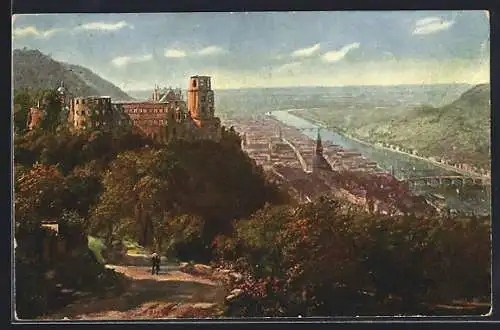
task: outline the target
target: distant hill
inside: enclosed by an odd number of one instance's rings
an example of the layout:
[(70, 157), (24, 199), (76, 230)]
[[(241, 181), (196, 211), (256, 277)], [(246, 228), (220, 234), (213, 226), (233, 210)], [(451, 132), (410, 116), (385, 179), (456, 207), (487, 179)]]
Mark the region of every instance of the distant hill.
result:
[(465, 92), (456, 100), (447, 105), (435, 108), (428, 106), (415, 108), (404, 116), (396, 117), (393, 121), (389, 121), (384, 124), (378, 123), (370, 128), (370, 140), (386, 141), (417, 150), (428, 156), (444, 157), (454, 161), (476, 165), (490, 169), (490, 84), (482, 84), (473, 87)]
[(57, 88), (62, 80), (71, 93), (76, 96), (86, 96), (101, 95), (110, 96), (114, 99), (125, 100), (132, 100), (133, 98), (110, 82), (100, 77), (88, 69), (81, 66), (59, 62), (44, 54), (37, 50), (25, 49), (16, 49), (13, 53), (13, 82), (14, 88), (22, 88), (45, 89)]
[(128, 95), (138, 100), (148, 100), (152, 98), (153, 88), (152, 86), (151, 90), (143, 90), (127, 91)]
[[(426, 95), (430, 95), (425, 103), (423, 98), (418, 103), (422, 104), (426, 103), (435, 105), (416, 105), (411, 102), (403, 102), (404, 106), (382, 104), (381, 108), (374, 106), (380, 103), (374, 103), (367, 106), (360, 105), (359, 96), (347, 99), (345, 106), (339, 106), (320, 109), (309, 109), (305, 111), (292, 111), (293, 114), (311, 121), (321, 121), (336, 129), (350, 134), (362, 140), (373, 143), (378, 142), (384, 142), (416, 150), (421, 154), (430, 157), (441, 157), (457, 162), (469, 164), (489, 169), (491, 156), (490, 151), (490, 84), (480, 84), (466, 89), (461, 85), (446, 87), (447, 91), (438, 89), (434, 86), (427, 87)], [(410, 92), (402, 91), (396, 95), (402, 98)], [(444, 106), (439, 99), (444, 95), (447, 102)], [(450, 100), (451, 95), (455, 95), (454, 99)]]

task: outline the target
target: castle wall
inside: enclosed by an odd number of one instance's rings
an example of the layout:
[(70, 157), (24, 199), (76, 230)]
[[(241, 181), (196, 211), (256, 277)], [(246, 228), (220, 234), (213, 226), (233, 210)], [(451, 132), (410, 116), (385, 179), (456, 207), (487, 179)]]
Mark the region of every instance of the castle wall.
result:
[(169, 90), (162, 97), (158, 88), (153, 91), (153, 100), (141, 102), (121, 102), (112, 104), (110, 98), (96, 97), (79, 97), (71, 100), (68, 122), (75, 130), (87, 127), (98, 128), (98, 127), (132, 125), (140, 130), (143, 134), (161, 142), (167, 143), (175, 139), (205, 139), (220, 140), (221, 134), (221, 120), (214, 116), (214, 94), (211, 88), (210, 76), (192, 76), (190, 81), (187, 104), (182, 99), (182, 94), (178, 91)]
[(166, 140), (168, 135), (167, 130), (167, 126), (171, 123), (175, 121), (175, 116), (173, 106), (167, 103), (145, 102), (131, 102), (129, 103), (122, 103), (121, 105), (124, 111), (129, 117), (133, 125), (140, 129), (145, 135), (154, 138), (158, 138), (162, 141)]
[(118, 123), (115, 123), (111, 100), (109, 97), (78, 97), (72, 99), (70, 105), (70, 112), (68, 119), (70, 126), (75, 129), (89, 128), (112, 127)]

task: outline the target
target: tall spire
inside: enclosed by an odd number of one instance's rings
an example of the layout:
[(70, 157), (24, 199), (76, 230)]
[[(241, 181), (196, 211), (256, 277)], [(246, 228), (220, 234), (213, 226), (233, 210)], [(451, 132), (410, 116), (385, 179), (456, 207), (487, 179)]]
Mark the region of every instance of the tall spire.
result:
[(317, 155), (322, 155), (323, 151), (322, 143), (320, 134), (320, 130), (319, 127), (317, 133), (316, 146), (316, 150), (315, 150)]

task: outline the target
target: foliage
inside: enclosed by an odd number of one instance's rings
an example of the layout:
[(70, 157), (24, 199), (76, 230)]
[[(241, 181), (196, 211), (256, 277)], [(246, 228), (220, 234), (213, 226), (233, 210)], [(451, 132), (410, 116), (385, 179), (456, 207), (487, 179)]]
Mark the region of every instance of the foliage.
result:
[(488, 219), (429, 218), (422, 219), (411, 216), (375, 216), (334, 200), (323, 199), (315, 203), (311, 203), (286, 211), (273, 208), (257, 213), (247, 221), (238, 223), (232, 236), (217, 239), (218, 253), (226, 259), (222, 263), (232, 263), (236, 269), (246, 275), (246, 280), (236, 287), (244, 290), (243, 297), (229, 304), (228, 315), (251, 316), (307, 316), (364, 315), (432, 313), (432, 306), (439, 303), (447, 303), (459, 299), (488, 299), (490, 292), (490, 239)]
[(139, 148), (152, 142), (129, 129), (98, 132), (88, 131), (81, 132), (78, 134), (74, 134), (66, 130), (62, 130), (55, 133), (39, 130), (26, 134), (15, 139), (14, 158), (16, 163), (26, 166), (30, 166), (37, 162), (44, 164), (57, 165), (65, 175), (76, 168), (82, 170), (87, 169), (87, 171), (98, 175), (93, 170), (103, 170), (111, 160), (115, 158), (118, 153)]
[(57, 89), (60, 85), (61, 81), (63, 81), (68, 90), (75, 95), (82, 96), (107, 95), (120, 100), (127, 100), (132, 99), (127, 94), (111, 83), (103, 79), (96, 74), (81, 66), (68, 64), (56, 61), (49, 56), (37, 50), (24, 48), (26, 49), (15, 49), (13, 52), (13, 84), (16, 89), (28, 88), (31, 89)]
[[(234, 219), (247, 216), (262, 206), (268, 201), (279, 203), (285, 200), (275, 187), (267, 183), (261, 169), (256, 167), (247, 156), (233, 142), (219, 143), (208, 141), (200, 141), (194, 142), (178, 141), (160, 149), (151, 147), (120, 154), (111, 164), (102, 181), (104, 189), (98, 204), (94, 209), (91, 219), (93, 233), (104, 235), (109, 242), (115, 237), (128, 235), (137, 239), (141, 245), (146, 245), (162, 250), (166, 248), (181, 255), (206, 260), (210, 258), (211, 243), (216, 235), (230, 231)], [(179, 234), (188, 231), (195, 236), (185, 236), (184, 242), (179, 241)]]
[(17, 183), (17, 188), (15, 196), (15, 208), (16, 222), (29, 227), (37, 227), (41, 220), (57, 218), (60, 216), (64, 206), (65, 191), (64, 178), (60, 171), (54, 165), (35, 165), (28, 171), (20, 176)]
[(98, 262), (102, 264), (106, 263), (105, 262), (104, 257), (103, 259), (102, 253), (106, 248), (106, 246), (103, 241), (95, 237), (89, 235), (88, 238), (88, 247), (94, 254)]

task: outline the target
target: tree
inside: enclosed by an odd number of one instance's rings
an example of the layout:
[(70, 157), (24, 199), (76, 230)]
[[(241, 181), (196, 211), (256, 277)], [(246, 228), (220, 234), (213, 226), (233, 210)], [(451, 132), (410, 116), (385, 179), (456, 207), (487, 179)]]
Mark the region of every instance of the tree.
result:
[(138, 198), (136, 191), (133, 191), (138, 179), (137, 162), (138, 155), (132, 152), (128, 152), (118, 155), (117, 159), (112, 162), (109, 169), (103, 179), (103, 191), (95, 208), (93, 209), (88, 228), (91, 234), (99, 233), (105, 237), (107, 242), (110, 243), (118, 231), (123, 232), (135, 232), (135, 224), (131, 223), (130, 219), (134, 213), (134, 209)]
[(46, 114), (43, 119), (41, 123), (41, 128), (51, 132), (55, 132), (57, 128), (60, 123), (60, 118), (62, 110), (62, 106), (61, 102), (60, 97), (56, 90), (48, 90), (43, 93), (41, 106)]
[(27, 123), (29, 115), (30, 108), (37, 103), (33, 104), (33, 99), (31, 93), (26, 89), (14, 89), (14, 98), (13, 102), (14, 108), (14, 129), (16, 133), (20, 134), (24, 134), (27, 129)]
[(64, 208), (64, 198), (66, 193), (63, 176), (56, 166), (39, 164), (34, 166), (28, 171), (20, 175), (17, 181), (17, 188), (15, 196), (15, 215), (16, 223), (22, 226), (33, 228), (38, 226), (41, 220), (48, 219), (57, 219)]

